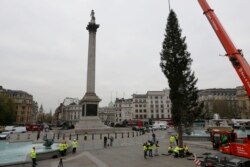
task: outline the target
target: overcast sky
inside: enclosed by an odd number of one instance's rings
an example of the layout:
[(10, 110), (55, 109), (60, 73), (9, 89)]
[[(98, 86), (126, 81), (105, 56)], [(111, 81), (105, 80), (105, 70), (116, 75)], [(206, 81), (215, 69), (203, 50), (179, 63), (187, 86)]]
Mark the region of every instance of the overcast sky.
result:
[[(95, 9), (96, 23), (101, 25), (97, 32), (96, 55), (96, 93), (102, 100), (99, 106), (105, 106), (117, 97), (130, 98), (133, 93), (140, 93), (144, 94), (149, 90), (162, 90), (168, 87), (168, 83), (159, 66), (161, 50), (169, 11), (168, 0), (0, 0), (0, 84), (6, 89), (27, 91), (47, 112), (52, 111), (62, 102), (65, 97), (75, 97), (81, 99), (85, 93), (86, 87), (88, 44), (88, 32), (85, 28), (90, 20), (90, 10)], [(183, 35), (187, 37), (186, 42), (193, 61), (192, 68), (198, 80), (198, 89), (217, 88), (234, 88), (242, 84), (227, 57), (219, 56), (225, 54), (224, 50), (196, 0), (171, 0), (171, 8), (176, 12)], [(249, 12), (250, 0), (208, 0), (236, 47), (242, 49), (246, 59), (250, 61), (250, 25)]]

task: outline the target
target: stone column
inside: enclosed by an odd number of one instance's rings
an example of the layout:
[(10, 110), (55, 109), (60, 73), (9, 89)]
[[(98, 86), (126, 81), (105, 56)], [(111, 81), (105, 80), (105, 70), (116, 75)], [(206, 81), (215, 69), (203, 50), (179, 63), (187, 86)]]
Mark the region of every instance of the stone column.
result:
[[(87, 123), (86, 122), (92, 122), (94, 119), (96, 123), (96, 120), (99, 120), (98, 115), (98, 105), (101, 100), (96, 94), (95, 91), (95, 69), (96, 49), (96, 34), (97, 30), (99, 27), (99, 25), (95, 23), (94, 11), (92, 9), (91, 16), (91, 20), (89, 23), (86, 28), (89, 32), (89, 39), (88, 56), (87, 75), (87, 88), (86, 92), (84, 96), (81, 100), (80, 103), (82, 106), (82, 111), (81, 120), (85, 120), (85, 126), (86, 124), (90, 124), (90, 126), (93, 126), (93, 123)], [(81, 126), (84, 125), (82, 121)]]

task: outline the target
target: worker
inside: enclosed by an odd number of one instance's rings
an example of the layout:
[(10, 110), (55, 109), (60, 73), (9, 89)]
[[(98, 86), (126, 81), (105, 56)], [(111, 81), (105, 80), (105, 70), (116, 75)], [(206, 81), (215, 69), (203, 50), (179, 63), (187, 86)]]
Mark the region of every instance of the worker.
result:
[(178, 145), (176, 146), (175, 147), (173, 151), (174, 155), (174, 158), (178, 158), (179, 156), (180, 147)]
[(72, 149), (73, 147), (72, 152), (73, 154), (76, 153), (76, 149), (78, 145), (77, 141), (76, 140), (75, 138), (72, 143)]
[(168, 151), (169, 154), (173, 153), (174, 148), (171, 146), (169, 146)]
[(66, 141), (65, 140), (63, 145), (64, 149), (63, 153), (64, 151), (64, 155), (66, 155), (68, 147), (68, 145)]
[(143, 145), (144, 157), (146, 160), (148, 150), (148, 146), (146, 141)]
[(37, 165), (36, 160), (36, 151), (34, 146), (31, 151), (30, 156), (32, 160), (32, 167), (35, 167)]
[(62, 156), (64, 156), (64, 143), (62, 141), (59, 145), (59, 149), (61, 157)]
[(157, 140), (154, 145), (154, 149), (155, 153), (154, 155), (156, 156), (160, 155), (158, 153), (159, 146), (159, 144), (158, 140)]
[(184, 148), (184, 155), (186, 156), (190, 156), (192, 153), (189, 152), (189, 150), (188, 146), (184, 145), (183, 150)]
[(227, 142), (227, 136), (226, 135), (222, 135), (221, 140), (221, 144), (226, 144)]
[(173, 147), (175, 146), (175, 139), (176, 139), (174, 135), (170, 135), (169, 142), (170, 142), (170, 146)]
[(152, 141), (148, 141), (147, 145), (148, 147), (149, 157), (153, 157), (152, 153), (153, 149), (153, 142)]

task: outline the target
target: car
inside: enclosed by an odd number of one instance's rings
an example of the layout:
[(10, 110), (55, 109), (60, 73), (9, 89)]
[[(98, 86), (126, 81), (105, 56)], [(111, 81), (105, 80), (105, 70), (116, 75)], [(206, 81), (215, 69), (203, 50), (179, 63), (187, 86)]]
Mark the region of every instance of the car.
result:
[(13, 132), (11, 131), (5, 131), (1, 133), (0, 134), (0, 140), (6, 140), (11, 136), (9, 135)]
[(26, 133), (27, 132), (26, 127), (15, 127), (13, 133)]

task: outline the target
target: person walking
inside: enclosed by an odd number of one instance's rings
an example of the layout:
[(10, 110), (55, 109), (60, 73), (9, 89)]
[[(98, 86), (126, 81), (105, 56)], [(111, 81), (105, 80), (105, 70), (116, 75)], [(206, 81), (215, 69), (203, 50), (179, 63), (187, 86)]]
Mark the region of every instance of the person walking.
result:
[(178, 145), (178, 137), (179, 137), (177, 133), (175, 136), (176, 145)]
[(110, 147), (112, 147), (114, 139), (112, 135), (110, 138)]
[(156, 136), (154, 132), (152, 132), (152, 140), (155, 145), (156, 140)]
[(108, 147), (107, 146), (107, 138), (108, 137), (104, 136), (104, 148)]
[(76, 140), (75, 138), (72, 143), (72, 149), (73, 147), (72, 152), (73, 154), (76, 153), (76, 149), (78, 145), (77, 141)]
[(31, 151), (30, 156), (32, 160), (32, 167), (35, 167), (37, 165), (36, 160), (36, 151), (34, 146)]

